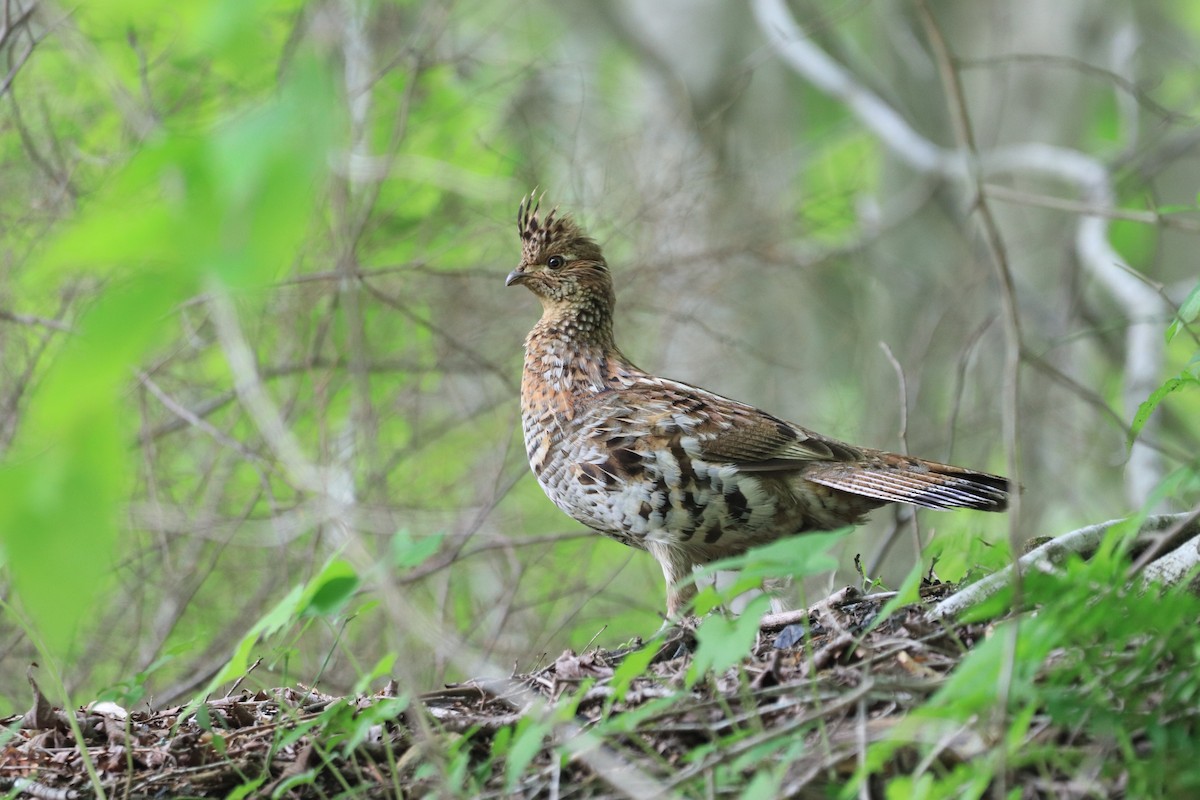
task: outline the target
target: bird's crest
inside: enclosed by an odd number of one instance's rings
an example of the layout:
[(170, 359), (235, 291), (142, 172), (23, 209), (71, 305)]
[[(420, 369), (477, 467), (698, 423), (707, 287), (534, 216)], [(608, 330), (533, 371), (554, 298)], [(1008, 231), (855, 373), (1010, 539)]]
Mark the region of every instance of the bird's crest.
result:
[(557, 207), (552, 209), (542, 219), (538, 214), (542, 198), (531, 195), (522, 200), (517, 215), (518, 228), (522, 241), (523, 259), (530, 263), (538, 261), (551, 245), (583, 236), (575, 221), (568, 216), (559, 217)]

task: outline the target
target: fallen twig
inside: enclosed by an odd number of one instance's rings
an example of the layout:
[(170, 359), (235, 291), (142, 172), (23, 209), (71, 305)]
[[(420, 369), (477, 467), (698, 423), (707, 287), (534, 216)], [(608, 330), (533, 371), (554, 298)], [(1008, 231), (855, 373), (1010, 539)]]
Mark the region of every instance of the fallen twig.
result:
[[(1095, 551), (1110, 528), (1127, 520), (1115, 519), (1076, 530), (1050, 540), (1021, 557), (1015, 564), (966, 587), (938, 603), (929, 613), (931, 620), (953, 617), (993, 595), (1009, 584), (1015, 566), (1023, 572), (1030, 569), (1052, 570), (1073, 554), (1088, 555)], [(1189, 526), (1186, 522), (1191, 514), (1153, 515), (1146, 518), (1138, 532), (1138, 540), (1146, 540), (1161, 532), (1170, 530), (1182, 522), (1186, 523), (1172, 539), (1182, 534), (1188, 541), (1200, 534), (1194, 518)], [(1156, 572), (1156, 579), (1161, 580), (1167, 573), (1168, 567), (1164, 564), (1162, 572)]]

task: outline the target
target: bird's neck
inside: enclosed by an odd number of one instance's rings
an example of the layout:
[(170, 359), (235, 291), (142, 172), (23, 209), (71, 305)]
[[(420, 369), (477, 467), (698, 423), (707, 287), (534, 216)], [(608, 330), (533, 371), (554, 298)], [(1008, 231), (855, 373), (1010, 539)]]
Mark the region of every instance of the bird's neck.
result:
[(602, 302), (577, 301), (569, 305), (546, 304), (542, 317), (526, 339), (524, 380), (537, 382), (551, 391), (578, 396), (596, 393), (612, 387), (632, 370), (636, 370), (618, 349), (613, 339), (611, 306)]

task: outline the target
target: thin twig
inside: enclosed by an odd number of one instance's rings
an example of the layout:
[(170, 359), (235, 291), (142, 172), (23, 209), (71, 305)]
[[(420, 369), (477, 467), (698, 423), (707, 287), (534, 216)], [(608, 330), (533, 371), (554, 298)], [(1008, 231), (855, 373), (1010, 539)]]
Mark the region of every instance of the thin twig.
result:
[[(970, 185), (979, 201), (984, 199), (982, 178), (1010, 174), (1041, 176), (1077, 187), (1089, 207), (1102, 210), (1115, 207), (1115, 194), (1109, 167), (1092, 156), (1074, 149), (1035, 142), (1008, 145), (972, 156), (964, 148), (948, 149), (939, 147), (917, 132), (903, 117), (821, 50), (799, 25), (783, 0), (753, 0), (752, 8), (764, 34), (778, 56), (817, 88), (840, 101), (895, 155), (916, 172)], [(1122, 308), (1128, 321), (1125, 350), (1124, 401), (1127, 408), (1134, 408), (1156, 388), (1164, 355), (1159, 321), (1167, 316), (1161, 300), (1136, 276), (1108, 241), (1108, 218), (1099, 212), (1079, 218), (1073, 242), (1080, 263)], [(1164, 467), (1155, 450), (1135, 441), (1126, 471), (1126, 491), (1133, 506), (1141, 506), (1162, 477)], [(953, 64), (940, 59), (942, 75), (956, 81)], [(1010, 477), (1018, 481), (1020, 476), (1010, 471)]]
[(1192, 232), (1200, 232), (1200, 220), (1165, 215), (1156, 211), (1141, 211), (1113, 208), (1085, 202), (1019, 190), (993, 183), (985, 183), (982, 188), (987, 196), (993, 199), (1022, 205), (1054, 209), (1077, 214), (1129, 221)]
[(963, 69), (972, 69), (1001, 64), (1032, 64), (1038, 67), (1051, 66), (1058, 66), (1098, 76), (1111, 83), (1134, 98), (1138, 103), (1167, 122), (1195, 121), (1196, 117), (1167, 108), (1156, 101), (1136, 84), (1117, 72), (1094, 65), (1077, 58), (1039, 53), (1012, 53), (988, 57), (968, 58), (959, 57), (955, 59), (956, 65)]
[[(1018, 448), (1020, 359), (1022, 338), (1013, 277), (1004, 241), (983, 190), (977, 147), (964, 91), (943, 33), (926, 0), (918, 0), (917, 8), (948, 96), (948, 103), (958, 146), (970, 156), (971, 176), (976, 198), (975, 207), (1000, 290), (1005, 349), (1002, 391), (1004, 436), (1008, 463), (1008, 477), (1014, 487), (1020, 486), (1020, 461)], [(1002, 727), (1006, 727), (1008, 700), (1014, 674), (1019, 621), (1005, 629), (1007, 638), (997, 694), (996, 716)], [(1010, 493), (1008, 512), (1008, 530), (1011, 553), (1019, 552), (1020, 492), (1015, 490)], [(998, 799), (1007, 796), (1007, 751), (1000, 747), (996, 752), (998, 762), (993, 794)], [(1019, 571), (1014, 571), (1012, 584), (1015, 603), (1020, 605), (1023, 588)]]

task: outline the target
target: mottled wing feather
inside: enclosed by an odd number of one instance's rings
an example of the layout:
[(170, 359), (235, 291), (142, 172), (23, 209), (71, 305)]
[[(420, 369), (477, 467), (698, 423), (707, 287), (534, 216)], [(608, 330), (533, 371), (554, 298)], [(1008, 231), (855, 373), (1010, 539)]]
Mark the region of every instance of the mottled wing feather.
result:
[(641, 409), (655, 405), (662, 418), (669, 418), (687, 434), (696, 436), (699, 449), (697, 455), (705, 461), (735, 465), (747, 471), (784, 471), (801, 469), (815, 461), (853, 461), (862, 458), (862, 452), (841, 442), (818, 435), (750, 406), (699, 388), (669, 380), (650, 378), (631, 387), (617, 390), (632, 407)]
[(732, 430), (702, 442), (702, 452), (707, 459), (735, 464), (747, 471), (783, 471), (803, 468), (814, 462), (829, 461), (854, 461), (861, 457), (860, 452), (837, 441), (825, 438), (778, 420), (762, 412), (758, 412), (751, 418), (740, 417)]
[(618, 407), (631, 411), (620, 419), (620, 428), (638, 427), (651, 441), (640, 442), (641, 446), (664, 447), (663, 438), (681, 435), (695, 438), (694, 456), (712, 464), (728, 464), (745, 473), (802, 472), (804, 480), (842, 491), (887, 502), (905, 502), (932, 509), (969, 508), (1001, 511), (1007, 504), (1008, 483), (1004, 478), (929, 461), (856, 448), (812, 432), (747, 405), (698, 388), (672, 381), (650, 378), (641, 384), (607, 393), (606, 414)]

